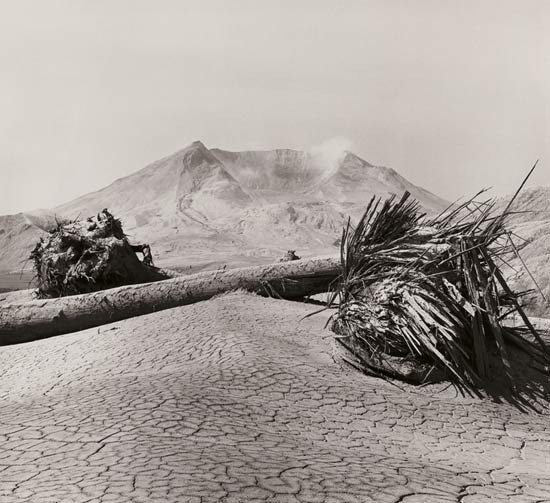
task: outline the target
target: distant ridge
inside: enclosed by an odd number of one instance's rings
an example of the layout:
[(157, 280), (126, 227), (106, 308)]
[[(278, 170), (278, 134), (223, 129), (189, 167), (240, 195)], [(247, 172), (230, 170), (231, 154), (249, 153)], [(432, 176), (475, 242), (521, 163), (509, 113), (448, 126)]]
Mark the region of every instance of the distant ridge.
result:
[[(522, 190), (514, 202), (513, 210), (517, 213), (511, 217), (513, 234), (512, 238), (519, 250), (519, 256), (511, 259), (508, 275), (511, 284), (518, 291), (534, 290), (531, 299), (531, 306), (526, 307), (528, 311), (535, 315), (546, 317), (550, 316), (550, 187), (535, 187)], [(503, 209), (507, 204), (511, 196), (507, 196), (498, 200), (498, 208)], [(545, 299), (541, 295), (539, 288), (541, 289)], [(536, 285), (533, 281), (532, 277), (536, 279)], [(526, 271), (527, 267), (531, 274)]]

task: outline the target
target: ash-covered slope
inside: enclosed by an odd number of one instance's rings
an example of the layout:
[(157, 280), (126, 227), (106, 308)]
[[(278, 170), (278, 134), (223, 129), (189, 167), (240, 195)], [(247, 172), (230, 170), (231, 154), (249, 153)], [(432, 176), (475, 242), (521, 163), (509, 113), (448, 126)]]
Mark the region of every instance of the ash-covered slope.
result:
[[(514, 202), (512, 208), (516, 213), (510, 220), (512, 229), (514, 233), (513, 240), (520, 247), (519, 256), (512, 259), (510, 263), (511, 267), (508, 272), (511, 283), (517, 290), (536, 290), (533, 294), (534, 303), (530, 310), (534, 314), (545, 316), (550, 315), (550, 187), (536, 187), (523, 190)], [(503, 209), (511, 197), (504, 197), (498, 203), (499, 209)], [(535, 279), (537, 284), (532, 281), (531, 274)], [(538, 290), (539, 286), (543, 296)], [(527, 272), (527, 268), (531, 275)]]
[[(374, 166), (348, 151), (330, 159), (320, 154), (284, 149), (268, 151), (230, 152), (218, 149), (209, 150), (198, 140), (187, 147), (101, 189), (55, 208), (43, 217), (50, 222), (53, 214), (72, 219), (87, 216), (107, 208), (123, 221), (124, 228), (132, 240), (151, 243), (155, 254), (163, 265), (175, 267), (198, 262), (209, 263), (242, 263), (271, 260), (289, 248), (298, 249), (302, 254), (335, 253), (334, 244), (348, 215), (358, 216), (372, 195), (402, 194), (407, 189), (429, 212), (440, 211), (446, 203), (429, 192), (410, 183), (392, 169)], [(11, 245), (12, 253), (0, 255), (0, 270), (13, 268), (15, 261), (28, 255), (30, 243), (36, 240), (40, 227), (30, 229), (18, 227), (19, 236)], [(9, 222), (2, 227), (13, 228)], [(5, 240), (0, 234), (0, 246)]]
[(54, 211), (63, 215), (72, 215), (94, 213), (106, 207), (132, 227), (143, 227), (155, 222), (162, 225), (183, 223), (189, 225), (196, 220), (205, 222), (223, 215), (227, 212), (243, 207), (250, 202), (250, 198), (214, 155), (198, 140), (186, 148), (151, 164), (132, 175), (119, 179), (104, 189), (86, 195), (61, 206), (56, 207)]

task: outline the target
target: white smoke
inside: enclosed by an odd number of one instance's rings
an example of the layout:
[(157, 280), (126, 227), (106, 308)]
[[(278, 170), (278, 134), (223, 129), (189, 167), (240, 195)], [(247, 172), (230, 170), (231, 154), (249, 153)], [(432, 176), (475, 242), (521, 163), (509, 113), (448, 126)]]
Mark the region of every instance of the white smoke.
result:
[(342, 137), (335, 137), (325, 141), (321, 144), (315, 145), (310, 148), (309, 152), (313, 158), (315, 167), (321, 171), (324, 179), (328, 178), (337, 172), (340, 165), (343, 160), (352, 147), (352, 143), (349, 139)]

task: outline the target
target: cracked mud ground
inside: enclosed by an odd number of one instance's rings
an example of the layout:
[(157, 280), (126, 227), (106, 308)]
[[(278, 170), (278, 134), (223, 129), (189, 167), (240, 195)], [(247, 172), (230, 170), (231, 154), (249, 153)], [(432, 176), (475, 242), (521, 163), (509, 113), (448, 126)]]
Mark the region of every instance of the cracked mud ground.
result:
[(341, 368), (331, 357), (330, 334), (323, 328), (327, 313), (299, 321), (316, 307), (236, 293), (199, 303), (72, 334), (0, 349), (0, 502), (351, 502), (550, 502), (550, 411), (544, 399), (533, 399), (542, 413), (522, 412), (510, 404), (458, 396), (453, 388), (398, 386)]

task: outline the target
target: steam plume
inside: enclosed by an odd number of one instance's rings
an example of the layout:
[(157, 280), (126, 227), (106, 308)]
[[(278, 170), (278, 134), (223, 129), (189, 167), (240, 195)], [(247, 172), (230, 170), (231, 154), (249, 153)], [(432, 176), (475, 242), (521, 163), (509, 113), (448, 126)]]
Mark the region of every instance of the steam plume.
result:
[(310, 153), (315, 160), (315, 164), (322, 172), (323, 178), (327, 178), (336, 173), (341, 163), (344, 159), (346, 155), (352, 148), (352, 143), (349, 139), (342, 137), (334, 137), (320, 144), (312, 146), (310, 149)]

